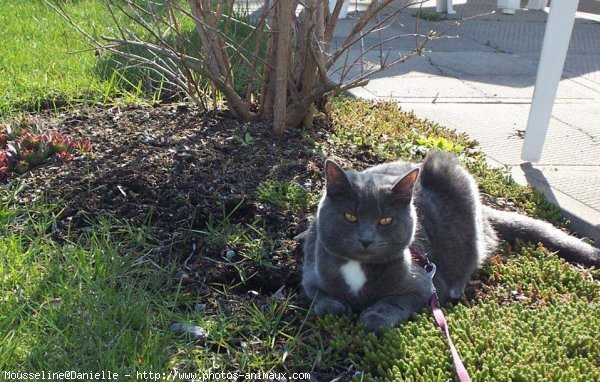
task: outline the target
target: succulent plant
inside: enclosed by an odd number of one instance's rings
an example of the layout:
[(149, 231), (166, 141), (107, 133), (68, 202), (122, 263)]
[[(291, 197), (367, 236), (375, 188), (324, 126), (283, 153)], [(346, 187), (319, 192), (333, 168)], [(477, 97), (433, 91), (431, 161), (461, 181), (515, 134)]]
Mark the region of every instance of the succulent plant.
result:
[(75, 140), (61, 133), (45, 130), (41, 122), (30, 119), (23, 119), (18, 121), (14, 121), (0, 128), (0, 181), (6, 180), (10, 172), (22, 174), (37, 166), (42, 164), (49, 159), (53, 159), (55, 163), (64, 163), (72, 160), (75, 153), (87, 153), (92, 151), (92, 146), (90, 140)]
[(4, 133), (7, 137), (7, 141), (12, 141), (20, 137), (23, 133), (23, 129), (17, 125), (12, 123), (9, 124), (5, 126)]
[(26, 149), (36, 149), (42, 143), (42, 139), (41, 136), (37, 135), (33, 135), (29, 133), (27, 133), (22, 136), (20, 141), (21, 147), (25, 148)]
[(54, 134), (50, 135), (50, 143), (53, 153), (59, 153), (68, 151), (70, 147), (70, 139), (66, 136), (59, 134)]
[(70, 142), (71, 149), (81, 153), (88, 153), (92, 151), (92, 146), (90, 141), (88, 140), (74, 140)]
[(14, 159), (18, 159), (20, 155), (21, 149), (20, 143), (18, 142), (13, 141), (12, 143), (8, 143), (5, 151), (8, 156), (13, 158)]
[(32, 163), (35, 158), (36, 151), (34, 149), (26, 148), (22, 148), (20, 151), (20, 160), (24, 161), (28, 163)]
[(11, 158), (8, 156), (6, 152), (0, 152), (0, 181), (4, 180), (7, 177), (10, 170)]
[(56, 159), (57, 163), (64, 163), (68, 162), (72, 160), (73, 156), (71, 153), (64, 151), (57, 154), (56, 155)]

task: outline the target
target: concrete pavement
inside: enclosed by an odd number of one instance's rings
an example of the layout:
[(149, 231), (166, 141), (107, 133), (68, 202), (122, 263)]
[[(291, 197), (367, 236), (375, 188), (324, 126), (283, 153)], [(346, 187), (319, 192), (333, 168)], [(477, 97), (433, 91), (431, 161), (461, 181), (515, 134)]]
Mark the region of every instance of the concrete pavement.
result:
[[(478, 141), (491, 164), (509, 167), (514, 178), (522, 184), (530, 184), (543, 192), (549, 200), (558, 205), (572, 222), (572, 228), (581, 235), (600, 241), (600, 13), (578, 13), (563, 75), (559, 88), (542, 157), (538, 163), (527, 163), (520, 160), (521, 147), (534, 86), (547, 13), (543, 11), (518, 10), (515, 15), (491, 14), (466, 21), (449, 33), (454, 38), (436, 40), (429, 44), (424, 54), (379, 74), (365, 87), (352, 90), (350, 94), (363, 98), (393, 100), (405, 110), (413, 110), (418, 117), (425, 118), (457, 131), (466, 133)], [(438, 21), (420, 21), (420, 30), (441, 29), (458, 19), (489, 12), (495, 9), (496, 1), (490, 0), (455, 1), (456, 14)], [(399, 34), (414, 32), (416, 8), (402, 10), (389, 27), (379, 32), (383, 39)], [(341, 20), (336, 31), (335, 42), (341, 42), (353, 24), (353, 9), (364, 9), (365, 1), (351, 2), (349, 19)], [(413, 37), (391, 41), (384, 46), (384, 53), (400, 54), (414, 48), (415, 42)], [(365, 54), (373, 66), (378, 64), (379, 50)], [(596, 12), (600, 7), (583, 0), (581, 10)], [(421, 9), (431, 14), (435, 13), (435, 1), (427, 1)], [(364, 48), (379, 40), (379, 35), (364, 37)], [(354, 57), (362, 52), (359, 46), (350, 53)]]

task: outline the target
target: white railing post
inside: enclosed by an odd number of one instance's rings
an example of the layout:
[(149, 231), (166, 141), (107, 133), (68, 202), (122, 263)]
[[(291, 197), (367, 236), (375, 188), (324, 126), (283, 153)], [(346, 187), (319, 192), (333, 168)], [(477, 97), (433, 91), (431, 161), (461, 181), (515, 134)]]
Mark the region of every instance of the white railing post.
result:
[(580, 0), (555, 0), (551, 4), (544, 35), (534, 92), (521, 154), (521, 159), (530, 162), (536, 162), (540, 160), (543, 147), (558, 87), (562, 74), (574, 23), (576, 11)]

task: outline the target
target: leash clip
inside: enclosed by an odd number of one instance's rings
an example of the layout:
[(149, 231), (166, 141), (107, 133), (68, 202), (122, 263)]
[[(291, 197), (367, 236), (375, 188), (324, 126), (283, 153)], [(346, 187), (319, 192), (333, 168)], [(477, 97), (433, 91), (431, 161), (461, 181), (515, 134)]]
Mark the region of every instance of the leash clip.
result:
[(428, 263), (424, 268), (427, 274), (431, 281), (434, 277), (437, 269), (435, 264), (432, 262), (428, 261)]
[(430, 260), (428, 256), (428, 253), (424, 253), (422, 256), (426, 262), (426, 263), (423, 267), (427, 274), (427, 275), (431, 281), (434, 277), (436, 273), (437, 268), (435, 264), (431, 261)]

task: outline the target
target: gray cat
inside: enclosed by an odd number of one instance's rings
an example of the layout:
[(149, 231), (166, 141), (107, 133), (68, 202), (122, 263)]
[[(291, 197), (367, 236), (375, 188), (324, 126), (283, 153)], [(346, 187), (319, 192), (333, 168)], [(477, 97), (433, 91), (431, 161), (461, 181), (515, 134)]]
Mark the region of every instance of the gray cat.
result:
[(600, 267), (600, 250), (566, 234), (549, 224), (511, 212), (498, 211), (481, 204), (476, 183), (473, 178), (452, 155), (441, 152), (431, 152), (421, 165), (401, 162), (386, 163), (360, 172), (344, 171), (332, 160), (325, 162), (326, 191), (320, 202), (316, 216), (305, 234), (303, 276), (302, 285), (317, 315), (356, 311), (369, 330), (376, 331), (395, 325), (426, 305), (432, 294), (433, 287), (425, 270), (411, 260), (411, 250), (427, 255), (437, 268), (433, 282), (442, 303), (459, 298), (472, 274), (496, 247), (499, 237), (508, 241), (518, 237), (528, 241), (542, 243), (568, 260)]

